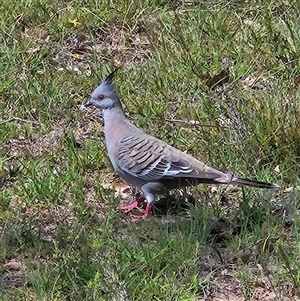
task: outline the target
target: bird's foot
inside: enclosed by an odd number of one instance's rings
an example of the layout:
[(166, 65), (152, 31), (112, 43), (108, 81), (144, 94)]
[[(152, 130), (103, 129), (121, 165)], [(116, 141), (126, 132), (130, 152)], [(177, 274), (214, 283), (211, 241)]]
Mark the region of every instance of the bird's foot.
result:
[[(145, 200), (145, 198), (143, 197), (139, 197), (132, 203), (125, 205), (118, 206), (117, 209), (125, 213), (129, 212), (135, 209), (137, 209), (140, 211), (142, 211), (141, 205)], [(151, 210), (152, 206), (150, 202), (149, 204), (148, 201), (146, 207), (142, 215), (131, 213), (133, 214), (130, 214), (131, 217), (134, 221), (146, 219), (147, 217), (151, 215)]]
[(132, 211), (134, 209), (139, 209), (140, 211), (140, 207), (139, 206), (141, 202), (137, 200), (135, 202), (125, 205), (118, 206), (117, 209), (125, 213)]
[(145, 210), (143, 214), (141, 215), (134, 214), (130, 214), (131, 217), (133, 221), (143, 220), (150, 216), (151, 214), (151, 210), (152, 206), (151, 203), (147, 203), (146, 209)]
[(117, 207), (117, 209), (125, 213), (132, 211), (133, 209), (137, 209), (141, 211), (141, 202), (142, 204), (145, 200), (146, 199), (142, 196), (138, 196), (135, 201), (129, 204), (125, 205), (121, 205)]

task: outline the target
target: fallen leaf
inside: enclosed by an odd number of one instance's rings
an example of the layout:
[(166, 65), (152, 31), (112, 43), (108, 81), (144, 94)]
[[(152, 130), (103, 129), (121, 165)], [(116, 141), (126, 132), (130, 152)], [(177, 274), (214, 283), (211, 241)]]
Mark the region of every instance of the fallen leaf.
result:
[(280, 173), (280, 166), (278, 165), (274, 168), (274, 172), (278, 174)]
[(300, 74), (298, 77), (297, 75), (294, 79), (294, 83), (297, 88), (300, 88)]
[(10, 261), (3, 266), (5, 271), (16, 271), (21, 269), (22, 265), (19, 261), (11, 260), (13, 261)]
[(237, 252), (233, 258), (234, 262), (235, 261), (239, 259), (242, 260), (243, 263), (248, 263), (250, 261), (253, 254), (253, 252), (251, 248), (246, 248), (242, 250), (238, 252)]
[(214, 89), (218, 87), (222, 86), (227, 83), (229, 82), (229, 68), (225, 69), (223, 69), (220, 73), (209, 78), (206, 84), (210, 89)]
[(289, 187), (285, 189), (284, 190), (283, 192), (285, 193), (288, 193), (294, 190), (294, 187)]
[(263, 238), (258, 240), (255, 245), (256, 247), (257, 252), (261, 253), (265, 253), (267, 252), (269, 253), (273, 251), (274, 249), (274, 243), (279, 239), (275, 237), (271, 237), (269, 236), (265, 238)]

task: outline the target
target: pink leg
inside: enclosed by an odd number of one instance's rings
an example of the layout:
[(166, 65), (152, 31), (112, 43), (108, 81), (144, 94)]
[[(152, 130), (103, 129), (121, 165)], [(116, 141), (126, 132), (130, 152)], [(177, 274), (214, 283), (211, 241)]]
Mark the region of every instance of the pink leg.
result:
[(125, 205), (118, 206), (117, 209), (121, 211), (126, 213), (132, 211), (134, 209), (139, 209), (140, 211), (140, 206), (143, 201), (144, 203), (145, 198), (144, 197), (140, 197), (138, 198), (132, 203)]
[(140, 220), (145, 219), (149, 216), (151, 215), (151, 211), (152, 205), (151, 203), (147, 203), (146, 208), (143, 214), (141, 215), (131, 214), (131, 218), (134, 220)]
[(140, 202), (136, 201), (134, 201), (134, 202), (127, 205), (118, 206), (117, 209), (121, 211), (127, 213), (125, 212), (129, 212), (136, 208), (139, 209)]

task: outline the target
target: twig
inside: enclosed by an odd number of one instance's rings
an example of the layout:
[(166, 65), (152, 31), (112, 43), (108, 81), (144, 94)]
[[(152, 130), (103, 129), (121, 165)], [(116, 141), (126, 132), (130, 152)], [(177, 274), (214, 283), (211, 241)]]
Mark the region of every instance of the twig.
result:
[(12, 117), (12, 118), (6, 120), (0, 121), (0, 125), (4, 125), (3, 124), (16, 121), (25, 123), (29, 123), (37, 125), (40, 125), (40, 123), (36, 121), (24, 119), (16, 117)]

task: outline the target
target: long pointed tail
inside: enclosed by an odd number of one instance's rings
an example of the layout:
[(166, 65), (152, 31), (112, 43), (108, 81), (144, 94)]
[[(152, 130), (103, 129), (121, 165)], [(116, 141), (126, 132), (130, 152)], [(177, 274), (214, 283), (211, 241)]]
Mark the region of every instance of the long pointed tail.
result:
[(231, 184), (237, 184), (246, 186), (250, 186), (259, 188), (276, 189), (280, 189), (280, 186), (276, 184), (263, 182), (259, 181), (246, 179), (240, 178), (234, 178), (231, 182)]

